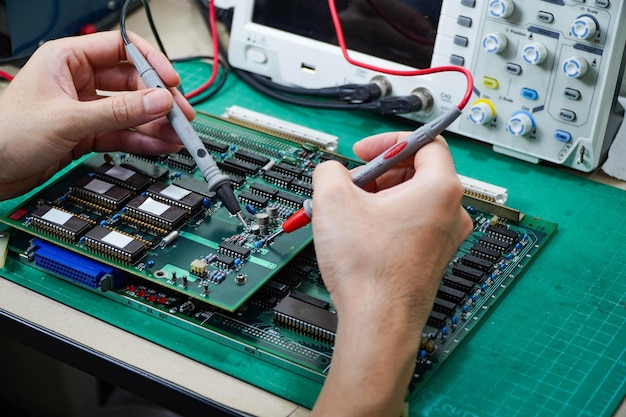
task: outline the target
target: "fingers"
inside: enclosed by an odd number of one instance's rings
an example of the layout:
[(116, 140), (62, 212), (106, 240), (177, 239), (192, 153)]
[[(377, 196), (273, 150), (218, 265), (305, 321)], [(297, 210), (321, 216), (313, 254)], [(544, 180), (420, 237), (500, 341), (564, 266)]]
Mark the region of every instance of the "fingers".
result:
[(87, 152), (92, 150), (96, 152), (110, 152), (121, 151), (141, 155), (154, 155), (174, 153), (179, 151), (183, 146), (178, 142), (166, 142), (157, 138), (148, 136), (140, 132), (127, 130), (103, 133), (96, 136), (90, 149), (86, 150)]
[(356, 155), (363, 160), (368, 161), (376, 157), (406, 136), (410, 132), (384, 132), (386, 133), (377, 134), (363, 139), (355, 143), (353, 150)]
[(170, 92), (163, 89), (147, 89), (86, 102), (71, 102), (74, 109), (71, 125), (66, 127), (72, 131), (65, 133), (78, 137), (82, 137), (105, 131), (126, 129), (142, 125), (164, 116), (171, 110), (174, 100)]

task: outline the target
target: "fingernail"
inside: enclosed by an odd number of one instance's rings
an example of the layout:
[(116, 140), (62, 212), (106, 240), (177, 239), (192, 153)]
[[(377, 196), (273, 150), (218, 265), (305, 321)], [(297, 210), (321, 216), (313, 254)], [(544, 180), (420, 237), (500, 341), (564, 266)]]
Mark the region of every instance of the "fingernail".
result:
[(150, 115), (155, 115), (164, 113), (168, 112), (171, 108), (173, 99), (169, 91), (165, 90), (154, 90), (143, 96), (144, 108), (145, 112)]

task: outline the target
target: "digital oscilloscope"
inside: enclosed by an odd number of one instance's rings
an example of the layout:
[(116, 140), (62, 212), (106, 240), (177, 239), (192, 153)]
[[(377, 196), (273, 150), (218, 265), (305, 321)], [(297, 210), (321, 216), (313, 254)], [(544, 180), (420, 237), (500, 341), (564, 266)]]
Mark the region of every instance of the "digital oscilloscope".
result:
[[(496, 151), (535, 163), (545, 161), (587, 172), (596, 168), (603, 160), (623, 117), (623, 111), (616, 99), (622, 77), (626, 33), (623, 29), (626, 14), (623, 2), (604, 0), (442, 0), (433, 2), (421, 0), (346, 0), (336, 4), (351, 57), (364, 62), (395, 69), (424, 68), (454, 64), (469, 68), (475, 77), (475, 94), (464, 114), (448, 130), (455, 133), (491, 144)], [(345, 61), (337, 44), (328, 6), (325, 1), (241, 0), (235, 3), (228, 55), (232, 66), (271, 78), (274, 83), (309, 88), (317, 88), (349, 83), (379, 82), (385, 85), (391, 96), (417, 94), (424, 104), (421, 111), (403, 116), (418, 122), (427, 122), (458, 103), (463, 93), (465, 80), (455, 74), (439, 74), (417, 77), (402, 77), (380, 74), (354, 66)]]

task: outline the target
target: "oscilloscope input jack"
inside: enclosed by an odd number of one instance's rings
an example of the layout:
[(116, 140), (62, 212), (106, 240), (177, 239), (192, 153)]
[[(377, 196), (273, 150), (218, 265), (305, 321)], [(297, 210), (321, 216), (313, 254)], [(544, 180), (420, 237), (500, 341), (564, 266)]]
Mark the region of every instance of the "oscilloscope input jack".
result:
[(431, 114), (434, 109), (435, 105), (434, 99), (432, 93), (426, 88), (422, 87), (418, 87), (411, 91), (411, 95), (418, 97), (422, 102), (422, 106), (420, 110), (416, 113), (420, 115), (425, 116)]

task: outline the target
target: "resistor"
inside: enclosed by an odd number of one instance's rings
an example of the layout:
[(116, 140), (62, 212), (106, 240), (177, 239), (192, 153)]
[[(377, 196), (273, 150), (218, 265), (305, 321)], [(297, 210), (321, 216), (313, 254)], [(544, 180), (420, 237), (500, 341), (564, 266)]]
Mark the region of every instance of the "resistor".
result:
[(211, 253), (205, 257), (206, 262), (209, 264), (215, 261), (218, 257), (218, 255), (214, 253)]
[(262, 170), (265, 172), (271, 170), (274, 166), (275, 165), (275, 161), (274, 160), (270, 160), (265, 166), (263, 166)]
[(162, 239), (162, 243), (163, 247), (165, 247), (169, 245), (175, 241), (180, 235), (180, 233), (176, 230), (174, 230), (171, 232)]

